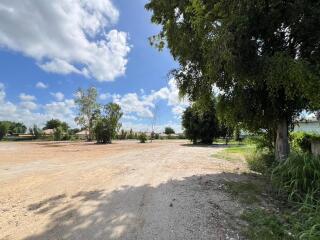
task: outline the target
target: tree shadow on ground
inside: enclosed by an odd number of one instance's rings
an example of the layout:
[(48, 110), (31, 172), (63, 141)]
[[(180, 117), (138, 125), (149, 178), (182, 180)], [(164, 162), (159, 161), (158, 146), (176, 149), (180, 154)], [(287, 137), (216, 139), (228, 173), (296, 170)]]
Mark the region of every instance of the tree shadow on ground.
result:
[(69, 196), (64, 194), (52, 197), (30, 205), (27, 209), (34, 214), (46, 215), (50, 219), (42, 233), (30, 235), (23, 240), (54, 240), (58, 239), (79, 240), (108, 239), (170, 239), (193, 240), (208, 239), (242, 239), (239, 234), (242, 223), (238, 218), (242, 210), (241, 204), (234, 200), (230, 194), (225, 191), (225, 181), (246, 181), (251, 178), (247, 174), (220, 173), (187, 177), (181, 180), (171, 180), (156, 186), (145, 185), (139, 186), (124, 186), (111, 192), (104, 189), (97, 189), (90, 191), (82, 191)]

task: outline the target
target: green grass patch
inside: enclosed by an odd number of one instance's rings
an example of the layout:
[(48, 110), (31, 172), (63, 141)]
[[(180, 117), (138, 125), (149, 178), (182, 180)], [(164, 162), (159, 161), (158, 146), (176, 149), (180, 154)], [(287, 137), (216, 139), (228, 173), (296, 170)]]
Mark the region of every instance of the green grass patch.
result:
[(249, 224), (247, 228), (245, 228), (243, 232), (246, 237), (251, 240), (286, 240), (295, 239), (289, 231), (287, 231), (285, 220), (281, 215), (275, 213), (267, 212), (266, 210), (258, 209), (246, 211), (242, 214), (241, 218)]
[(255, 150), (255, 145), (235, 145), (237, 146), (232, 146), (227, 148), (212, 155), (212, 157), (229, 161), (235, 161), (243, 159), (246, 155)]
[(245, 204), (250, 204), (259, 203), (261, 198), (261, 194), (262, 194), (264, 188), (264, 184), (261, 182), (236, 182), (230, 181), (225, 183), (228, 192), (231, 193), (232, 196), (236, 198), (241, 202)]
[(250, 240), (276, 240), (280, 239), (289, 240), (293, 239), (302, 240), (320, 240), (320, 204), (312, 205), (305, 204), (299, 205), (293, 203), (291, 207), (288, 206), (280, 211), (268, 211), (264, 209), (259, 209), (247, 210), (242, 214), (241, 218), (249, 224), (243, 231), (243, 234)]

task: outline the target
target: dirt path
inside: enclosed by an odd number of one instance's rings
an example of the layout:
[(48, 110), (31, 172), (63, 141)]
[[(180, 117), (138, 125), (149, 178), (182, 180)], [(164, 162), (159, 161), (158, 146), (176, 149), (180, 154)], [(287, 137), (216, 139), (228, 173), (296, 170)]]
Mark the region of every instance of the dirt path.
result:
[(221, 181), (240, 178), (237, 173), (247, 170), (242, 162), (229, 162), (212, 158), (213, 154), (221, 149), (217, 147), (193, 147), (182, 141), (161, 141), (145, 145), (127, 141), (107, 146), (81, 143), (4, 143), (0, 145), (0, 239), (51, 240), (66, 239), (70, 240), (117, 239), (137, 239), (142, 240), (161, 239), (165, 240), (180, 239), (240, 239), (233, 227), (235, 223), (234, 217), (239, 215), (241, 208), (221, 188)]

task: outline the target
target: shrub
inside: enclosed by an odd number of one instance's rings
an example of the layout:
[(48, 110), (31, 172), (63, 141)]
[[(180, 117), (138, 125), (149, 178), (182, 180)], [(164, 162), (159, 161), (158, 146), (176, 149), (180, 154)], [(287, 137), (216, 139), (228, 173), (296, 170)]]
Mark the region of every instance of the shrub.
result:
[(248, 164), (250, 170), (260, 173), (265, 174), (270, 173), (272, 169), (272, 167), (275, 161), (275, 159), (273, 154), (267, 151), (256, 150), (251, 152), (246, 155), (246, 160)]
[(94, 129), (95, 133), (95, 136), (98, 144), (99, 143), (104, 144), (111, 143), (113, 134), (111, 133), (113, 132), (110, 126), (110, 125), (106, 119), (101, 119), (96, 122), (96, 125)]
[(0, 140), (1, 140), (6, 136), (8, 129), (9, 126), (5, 123), (4, 122), (0, 122)]
[(145, 133), (141, 133), (139, 136), (139, 139), (140, 143), (146, 143), (147, 139), (147, 135)]
[(55, 127), (53, 135), (54, 139), (54, 141), (61, 141), (63, 139), (64, 133), (64, 132), (61, 126), (56, 128)]
[(320, 197), (320, 157), (315, 157), (310, 154), (306, 153), (293, 152), (285, 161), (280, 163), (272, 172), (272, 180), (275, 185), (282, 191), (288, 194), (289, 198), (298, 201), (305, 201), (307, 198), (312, 200)]
[(312, 134), (304, 132), (292, 132), (290, 136), (291, 140), (291, 144), (292, 148), (296, 151), (303, 151), (301, 152), (311, 153), (311, 144), (313, 140), (320, 140), (320, 136), (315, 134)]

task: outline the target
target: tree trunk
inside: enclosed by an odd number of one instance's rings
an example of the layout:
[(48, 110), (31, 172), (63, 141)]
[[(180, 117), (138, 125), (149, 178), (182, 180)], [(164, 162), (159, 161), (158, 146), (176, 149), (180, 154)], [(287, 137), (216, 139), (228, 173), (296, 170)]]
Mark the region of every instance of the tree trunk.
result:
[(287, 121), (286, 119), (282, 119), (278, 124), (277, 129), (276, 143), (275, 156), (278, 161), (281, 161), (285, 160), (288, 156), (290, 152), (290, 149), (288, 137), (288, 126)]

